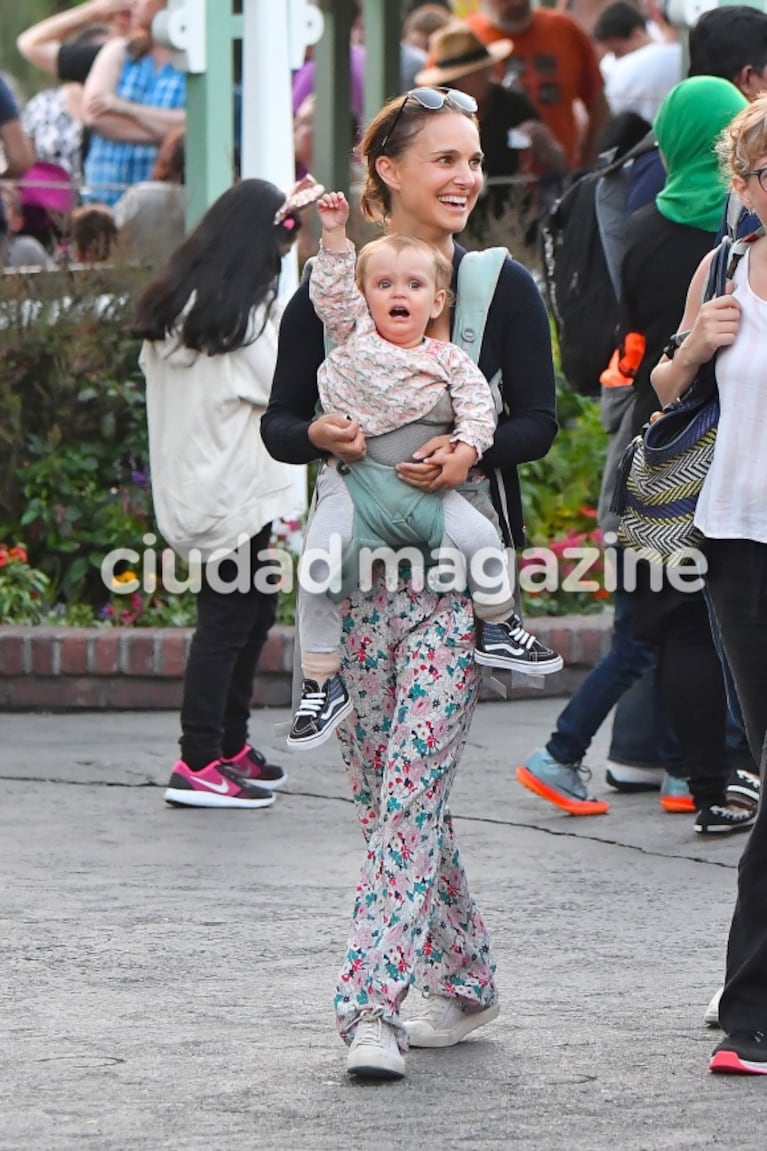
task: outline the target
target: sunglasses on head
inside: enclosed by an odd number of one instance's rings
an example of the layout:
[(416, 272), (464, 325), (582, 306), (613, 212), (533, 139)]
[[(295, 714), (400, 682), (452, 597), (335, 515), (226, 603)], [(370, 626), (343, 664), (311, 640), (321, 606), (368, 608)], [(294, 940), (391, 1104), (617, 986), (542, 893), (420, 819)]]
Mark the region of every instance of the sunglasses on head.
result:
[(398, 109), (390, 128), (381, 141), (379, 151), (382, 153), (395, 131), (408, 100), (413, 100), (425, 109), (435, 111), (440, 109), (446, 104), (464, 113), (475, 114), (478, 108), (476, 100), (470, 95), (459, 90), (448, 88), (420, 87), (408, 91)]

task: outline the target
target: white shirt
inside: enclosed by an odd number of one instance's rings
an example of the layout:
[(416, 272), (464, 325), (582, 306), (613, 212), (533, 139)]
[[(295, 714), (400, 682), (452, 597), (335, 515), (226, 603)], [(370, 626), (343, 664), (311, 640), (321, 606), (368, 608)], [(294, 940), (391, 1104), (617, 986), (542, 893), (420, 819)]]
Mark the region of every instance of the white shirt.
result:
[[(290, 513), (296, 506), (293, 466), (273, 460), (261, 441), (260, 420), (268, 401), (277, 353), (277, 334), (281, 308), (275, 301), (265, 327), (253, 341), (230, 353), (210, 356), (187, 349), (174, 336), (158, 342), (144, 341), (139, 361), (146, 379), (146, 395), (153, 501), (159, 526), (170, 547), (186, 558), (194, 547), (205, 561), (215, 549), (235, 550), (242, 538), (255, 536), (267, 523)], [(252, 332), (259, 333), (263, 319), (263, 307), (252, 318)]]
[(618, 59), (613, 59), (606, 74), (605, 94), (613, 116), (628, 111), (636, 112), (652, 125), (666, 94), (682, 79), (682, 46), (678, 43), (652, 43), (633, 51)]
[(741, 317), (736, 341), (732, 346), (721, 350), (715, 362), (721, 409), (713, 459), (696, 507), (695, 524), (710, 539), (745, 539), (767, 544), (767, 380), (765, 370), (764, 349), (767, 344), (767, 301), (755, 295), (749, 284), (749, 248), (735, 270), (735, 297), (741, 305)]

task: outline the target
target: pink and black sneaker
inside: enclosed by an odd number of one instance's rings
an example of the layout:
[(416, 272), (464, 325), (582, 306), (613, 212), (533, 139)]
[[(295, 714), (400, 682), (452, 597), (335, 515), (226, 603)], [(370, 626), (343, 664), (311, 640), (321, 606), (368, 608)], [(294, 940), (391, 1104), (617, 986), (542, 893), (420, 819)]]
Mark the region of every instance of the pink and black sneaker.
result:
[(750, 1035), (733, 1035), (722, 1041), (714, 1050), (709, 1066), (710, 1072), (729, 1074), (746, 1074), (767, 1075), (767, 1038), (762, 1032), (756, 1032)]
[(281, 788), (287, 781), (287, 774), (282, 767), (275, 764), (268, 763), (263, 753), (246, 743), (242, 750), (228, 761), (232, 768), (241, 776), (250, 782), (273, 790)]
[(257, 808), (269, 806), (276, 800), (271, 791), (251, 783), (247, 780), (226, 761), (214, 760), (199, 771), (192, 771), (184, 761), (178, 761), (175, 765), (164, 797), (167, 803), (174, 806), (221, 808)]

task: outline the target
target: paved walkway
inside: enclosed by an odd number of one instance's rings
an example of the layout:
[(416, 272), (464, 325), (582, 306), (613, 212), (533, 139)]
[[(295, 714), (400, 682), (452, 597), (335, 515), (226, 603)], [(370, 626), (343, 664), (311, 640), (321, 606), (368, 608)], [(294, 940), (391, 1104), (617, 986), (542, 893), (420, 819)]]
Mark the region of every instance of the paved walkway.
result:
[[(513, 768), (548, 733), (561, 701), (543, 699), (480, 706), (452, 802), (468, 873), (494, 936), (502, 1003), (500, 1020), (453, 1050), (411, 1052), (405, 1082), (377, 1086), (353, 1084), (344, 1074), (344, 1049), (334, 1032), (332, 998), (362, 847), (334, 744), (310, 754), (281, 753), (291, 781), (272, 809), (252, 812), (170, 811), (160, 795), (175, 751), (176, 717), (171, 713), (0, 716), (0, 776), (3, 780), (0, 922), (3, 955), (0, 1126), (1, 1151), (197, 1151), (383, 1151), (388, 1148), (553, 1151), (700, 1151), (711, 1147), (755, 1151), (767, 1138), (767, 1082), (709, 1077), (705, 1066), (716, 1036), (702, 1026), (702, 1011), (720, 981), (741, 840), (703, 841), (692, 833), (692, 818), (664, 815), (655, 796), (616, 797), (608, 816), (577, 820), (558, 813), (514, 783)], [(260, 745), (276, 751), (271, 725), (288, 714), (274, 711), (255, 716)], [(603, 795), (604, 736), (594, 746), (595, 790)]]

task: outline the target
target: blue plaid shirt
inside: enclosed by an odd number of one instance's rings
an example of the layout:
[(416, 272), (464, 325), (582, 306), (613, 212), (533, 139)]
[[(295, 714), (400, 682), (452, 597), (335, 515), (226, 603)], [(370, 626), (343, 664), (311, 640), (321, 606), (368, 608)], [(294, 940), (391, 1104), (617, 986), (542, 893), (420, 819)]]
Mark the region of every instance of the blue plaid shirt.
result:
[[(111, 206), (119, 199), (126, 187), (150, 179), (160, 146), (116, 141), (94, 132), (90, 142), (84, 168), (84, 175), (87, 189), (82, 199), (96, 200)], [(138, 60), (126, 59), (116, 90), (116, 95), (130, 102), (168, 109), (184, 108), (185, 102), (185, 74), (168, 63), (158, 69), (150, 55)]]

